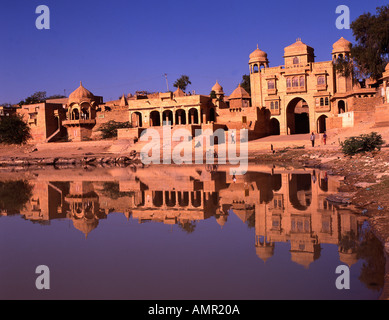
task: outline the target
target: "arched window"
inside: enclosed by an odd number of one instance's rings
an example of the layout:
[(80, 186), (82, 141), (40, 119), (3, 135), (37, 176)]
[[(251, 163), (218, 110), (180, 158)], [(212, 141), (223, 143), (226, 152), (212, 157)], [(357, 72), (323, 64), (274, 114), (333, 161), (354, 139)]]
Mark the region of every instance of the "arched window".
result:
[(325, 105), (328, 106), (329, 104), (329, 99), (327, 96), (325, 99)]
[(300, 86), (301, 87), (305, 87), (305, 80), (303, 76), (301, 76), (299, 80)]
[(291, 78), (287, 78), (286, 80), (287, 88), (290, 88), (291, 86)]
[(320, 106), (324, 106), (324, 99), (322, 98), (320, 98)]
[(271, 110), (274, 110), (274, 102), (272, 101), (270, 105), (271, 106)]
[(317, 79), (317, 84), (320, 85), (324, 85), (325, 83), (325, 77), (323, 76), (319, 76)]
[(298, 87), (299, 85), (299, 81), (298, 77), (293, 77), (292, 80), (292, 87)]
[(278, 110), (279, 106), (279, 102), (277, 101), (275, 101), (275, 109)]
[(299, 64), (299, 58), (298, 57), (294, 57), (293, 62), (293, 64)]
[(253, 69), (253, 73), (258, 73), (258, 71), (259, 69), (257, 64), (254, 64)]

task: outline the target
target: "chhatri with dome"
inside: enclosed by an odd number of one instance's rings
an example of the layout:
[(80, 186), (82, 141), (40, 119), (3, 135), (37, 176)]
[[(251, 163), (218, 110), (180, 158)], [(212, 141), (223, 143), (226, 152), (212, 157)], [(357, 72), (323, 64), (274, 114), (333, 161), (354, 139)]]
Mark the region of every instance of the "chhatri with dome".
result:
[(222, 85), (223, 81), (218, 79), (207, 95), (185, 92), (179, 88), (174, 92), (123, 94), (116, 100), (104, 102), (102, 96), (96, 96), (82, 84), (70, 94), (68, 98), (49, 100), (40, 104), (22, 106), (18, 112), (26, 117), (30, 125), (33, 138), (36, 142), (101, 140), (99, 128), (109, 121), (129, 122), (131, 128), (117, 130), (119, 139), (138, 139), (143, 131), (150, 127), (162, 127), (169, 124), (173, 129), (184, 127), (194, 134), (196, 129), (208, 129), (215, 130), (221, 128), (225, 130), (236, 129), (247, 129), (249, 140), (255, 139), (270, 135), (285, 135), (309, 133), (322, 133), (329, 129), (351, 127), (360, 121), (376, 117), (376, 121), (389, 122), (388, 114), (389, 66), (381, 79), (375, 82), (367, 80), (363, 83), (354, 80), (352, 74), (346, 77), (336, 72), (334, 64), (338, 59), (351, 58), (350, 49), (351, 43), (342, 37), (334, 43), (326, 61), (315, 61), (314, 49), (306, 44), (299, 38), (292, 44), (284, 48), (284, 65), (271, 66), (267, 53), (258, 47), (249, 55), (248, 66), (250, 85), (250, 93), (239, 84), (229, 95), (225, 93)]

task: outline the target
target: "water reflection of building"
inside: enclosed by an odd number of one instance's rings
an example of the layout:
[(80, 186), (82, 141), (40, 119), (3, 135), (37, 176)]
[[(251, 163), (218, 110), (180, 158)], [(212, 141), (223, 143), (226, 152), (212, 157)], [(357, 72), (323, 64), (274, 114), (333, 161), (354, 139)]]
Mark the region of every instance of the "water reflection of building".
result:
[[(346, 209), (335, 207), (325, 199), (329, 194), (337, 191), (340, 183), (335, 179), (329, 178), (322, 172), (290, 171), (282, 169), (263, 172), (252, 170), (241, 176), (231, 176), (228, 171), (209, 171), (199, 167), (174, 168), (162, 167), (151, 168), (113, 172), (110, 176), (99, 182), (85, 181), (88, 177), (67, 176), (60, 181), (50, 182), (39, 180), (33, 182), (33, 195), (22, 213), (26, 219), (43, 222), (58, 218), (71, 219), (75, 228), (87, 235), (98, 226), (100, 219), (104, 219), (110, 212), (123, 212), (127, 218), (137, 219), (141, 223), (150, 221), (181, 225), (207, 219), (213, 216), (220, 227), (228, 223), (228, 217), (232, 212), (244, 222), (255, 229), (255, 246), (258, 257), (265, 261), (274, 255), (276, 243), (290, 243), (291, 260), (306, 267), (320, 257), (322, 243), (338, 245), (340, 260), (349, 265), (357, 262), (356, 251), (359, 232), (364, 219), (356, 216)], [(95, 181), (97, 176), (88, 178)]]

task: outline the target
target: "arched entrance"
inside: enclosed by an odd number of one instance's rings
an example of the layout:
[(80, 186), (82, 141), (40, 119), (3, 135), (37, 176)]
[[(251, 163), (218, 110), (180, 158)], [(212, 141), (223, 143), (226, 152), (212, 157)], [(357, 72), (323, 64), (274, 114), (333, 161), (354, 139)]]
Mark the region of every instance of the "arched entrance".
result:
[(341, 99), (338, 103), (338, 114), (345, 113), (346, 111), (346, 106), (344, 101), (342, 100)]
[(295, 98), (289, 102), (287, 109), (287, 126), (288, 134), (302, 134), (310, 132), (309, 115), (309, 107), (305, 100), (301, 98)]
[(191, 108), (189, 111), (189, 124), (199, 124), (199, 119), (198, 110), (194, 108)]
[(79, 115), (79, 110), (76, 108), (75, 107), (72, 111), (71, 121), (72, 120), (79, 120), (80, 116)]
[(317, 132), (320, 133), (324, 133), (326, 130), (326, 122), (327, 116), (325, 115), (321, 115), (317, 120)]
[(163, 113), (163, 125), (167, 125), (169, 123), (171, 126), (173, 123), (173, 112), (170, 110), (165, 110)]
[(181, 109), (177, 109), (179, 110), (176, 110), (175, 119), (175, 124), (178, 125), (185, 125), (186, 123), (186, 117), (185, 110)]
[(150, 114), (150, 126), (161, 126), (160, 117), (160, 113), (157, 111), (152, 111)]
[(270, 120), (269, 127), (269, 134), (272, 135), (280, 135), (280, 125), (279, 121), (275, 118), (273, 118)]
[(209, 115), (209, 121), (211, 122), (215, 122), (216, 120), (216, 116), (214, 108), (210, 108)]
[(131, 117), (131, 121), (132, 127), (141, 127), (142, 125), (142, 114), (139, 112), (135, 112), (133, 113), (132, 113)]

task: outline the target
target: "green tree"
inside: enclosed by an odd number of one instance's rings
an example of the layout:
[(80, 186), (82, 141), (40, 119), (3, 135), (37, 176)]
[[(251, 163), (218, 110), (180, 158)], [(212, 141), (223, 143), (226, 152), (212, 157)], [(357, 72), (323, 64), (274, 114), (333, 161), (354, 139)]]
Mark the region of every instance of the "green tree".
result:
[(351, 54), (360, 73), (366, 78), (378, 79), (381, 77), (389, 58), (389, 5), (376, 8), (376, 14), (365, 13), (352, 22), (351, 26), (356, 42), (356, 44), (351, 47)]
[(25, 105), (39, 103), (43, 102), (47, 99), (46, 95), (46, 91), (37, 91), (37, 92), (26, 98), (26, 99), (19, 102), (19, 105)]
[(31, 137), (30, 127), (28, 125), (23, 119), (21, 115), (12, 115), (4, 118), (0, 122), (0, 143), (11, 144), (23, 144), (27, 142)]
[(177, 79), (173, 85), (174, 87), (179, 88), (184, 91), (185, 91), (188, 85), (191, 84), (191, 81), (190, 81), (188, 76), (186, 75), (182, 75), (181, 77)]
[(67, 98), (65, 95), (57, 94), (50, 96), (45, 99), (46, 100), (50, 99), (54, 99)]
[(242, 88), (246, 91), (251, 95), (250, 77), (249, 75), (248, 75), (243, 75), (242, 78), (242, 80), (240, 84)]
[(107, 139), (117, 137), (117, 131), (118, 129), (127, 128), (131, 128), (131, 124), (129, 121), (123, 122), (117, 122), (113, 120), (111, 120), (106, 123), (102, 124), (98, 131), (100, 131), (103, 139)]

